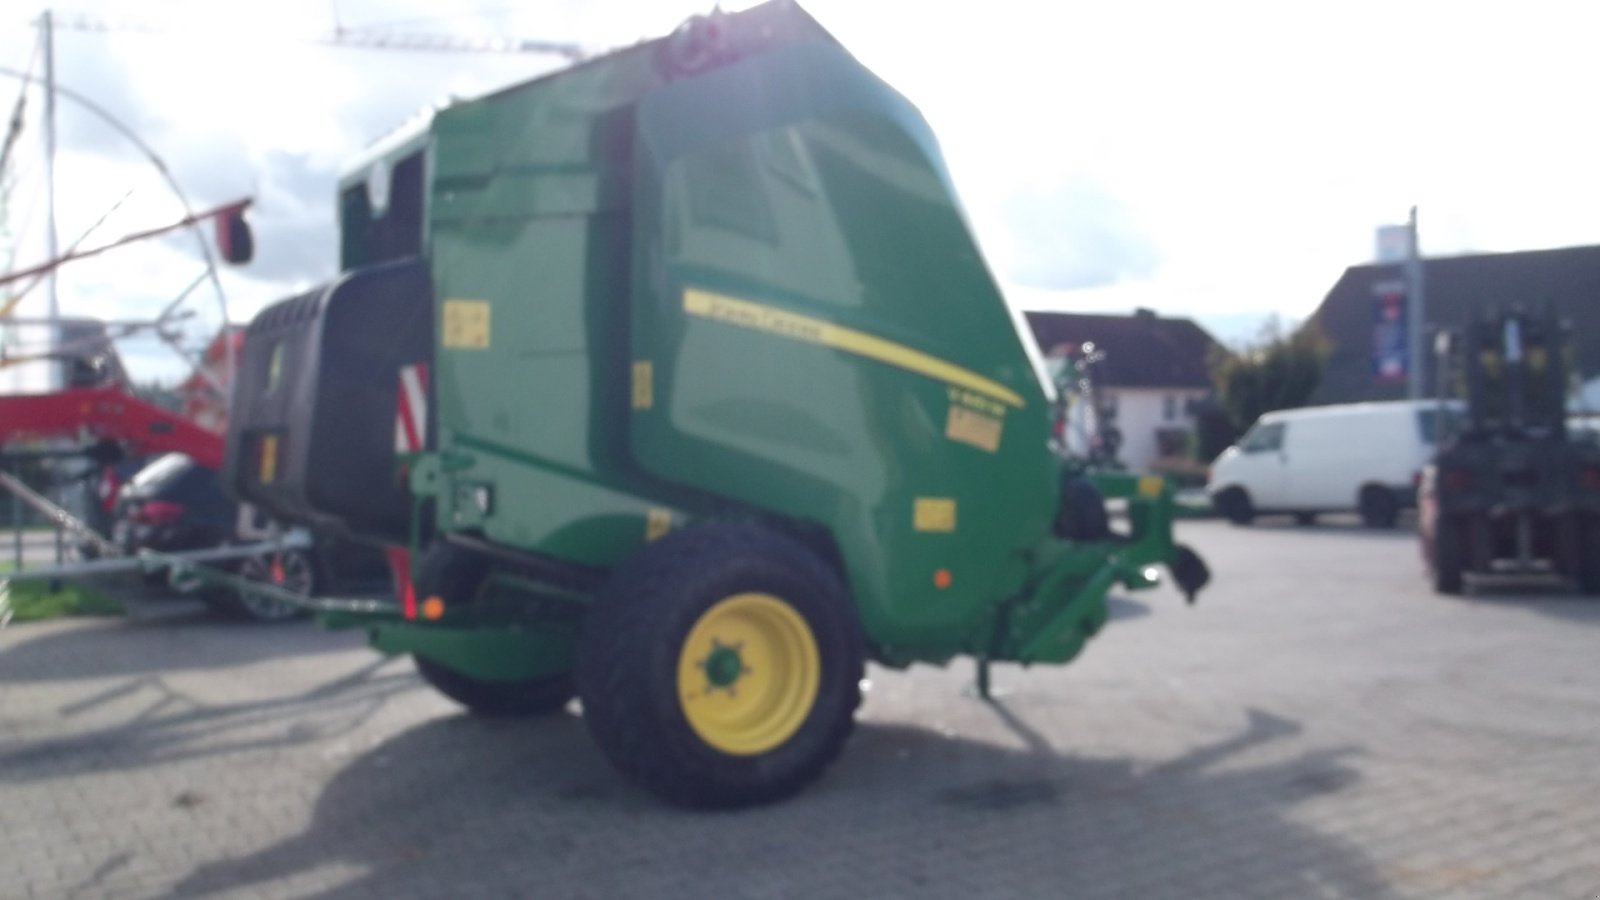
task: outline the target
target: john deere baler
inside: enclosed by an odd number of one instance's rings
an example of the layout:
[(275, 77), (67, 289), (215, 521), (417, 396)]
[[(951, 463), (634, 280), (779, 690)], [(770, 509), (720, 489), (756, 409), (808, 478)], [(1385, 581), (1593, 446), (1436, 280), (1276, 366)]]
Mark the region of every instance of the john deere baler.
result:
[(865, 659), (897, 666), (967, 654), (984, 661), (1067, 662), (1105, 621), (1108, 589), (1150, 584), (1149, 561), (1174, 558), (1165, 485), (1139, 483), (1136, 534), (1060, 535), (1062, 476), (1048, 443), (1053, 391), (975, 245), (929, 128), (912, 105), (869, 72), (796, 5), (780, 0), (741, 13), (694, 19), (675, 33), (470, 102), (458, 103), (380, 144), (340, 185), (341, 278), (263, 312), (246, 334), (228, 449), (233, 486), (268, 510), (412, 548), (414, 577), (394, 611), (360, 619), (382, 651), (411, 653), (430, 684), (479, 713), (549, 713), (577, 695), (597, 744), (618, 767), (663, 797), (690, 805), (732, 805), (781, 797), (811, 780), (836, 756), (850, 729)]

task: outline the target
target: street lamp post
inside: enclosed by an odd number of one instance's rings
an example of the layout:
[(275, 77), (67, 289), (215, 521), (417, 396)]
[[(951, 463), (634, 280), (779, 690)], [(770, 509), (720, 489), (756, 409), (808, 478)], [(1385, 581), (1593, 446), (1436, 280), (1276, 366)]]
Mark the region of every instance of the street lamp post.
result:
[(1421, 399), (1425, 393), (1423, 347), (1424, 349), (1425, 297), (1424, 274), (1418, 234), (1417, 206), (1411, 206), (1408, 228), (1408, 249), (1405, 267), (1407, 323), (1408, 395), (1411, 399)]
[[(44, 121), (46, 201), (46, 257), (54, 260), (59, 254), (55, 193), (55, 170), (56, 142), (53, 27), (51, 11), (45, 10), (41, 17), (41, 33), (44, 76)], [(56, 277), (51, 271), (48, 283), (48, 315), (49, 321), (47, 343), (52, 353), (60, 339), (59, 302)], [(47, 390), (55, 390), (63, 386), (65, 379), (65, 365), (51, 366)]]

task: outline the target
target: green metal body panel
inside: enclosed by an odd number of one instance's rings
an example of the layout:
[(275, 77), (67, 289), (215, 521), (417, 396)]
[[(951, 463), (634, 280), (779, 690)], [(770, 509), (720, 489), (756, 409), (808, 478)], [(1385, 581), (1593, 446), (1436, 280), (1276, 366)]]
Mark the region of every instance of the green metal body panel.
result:
[[(627, 366), (618, 335), (625, 334), (628, 288), (631, 122), (630, 103), (660, 82), (649, 53), (636, 49), (520, 88), (444, 110), (435, 119), (428, 245), (441, 312), (439, 349), (434, 370), (440, 451), (464, 463), (446, 476), (437, 507), (440, 527), (479, 529), (489, 540), (589, 565), (609, 565), (644, 540), (649, 493), (626, 459)], [(445, 307), (451, 299), (485, 304), (489, 315), (483, 346), (451, 346)], [(491, 489), (493, 508), (486, 513), (466, 498), (479, 486)]]
[(380, 616), (322, 618), (329, 627), (366, 627), (373, 647), (387, 654), (414, 654), (424, 656), (471, 677), (487, 681), (521, 681), (565, 673), (572, 668), (584, 596), (503, 571), (494, 572), (467, 603), (446, 610), (436, 621), (408, 621), (394, 611)]
[(1034, 662), (1065, 662), (1075, 657), (1089, 637), (1096, 633), (1107, 619), (1105, 596), (1119, 576), (1119, 567), (1107, 564), (1107, 557), (1116, 551), (1107, 545), (1087, 544), (1074, 546), (1051, 542), (1040, 547), (1035, 559), (1040, 576), (1014, 606), (1006, 606), (1002, 629), (995, 634), (995, 649), (988, 658)]
[[(436, 529), (469, 531), (499, 545), (582, 566), (609, 568), (667, 528), (725, 514), (772, 516), (826, 533), (838, 555), (875, 655), (884, 662), (941, 661), (959, 653), (1029, 661), (1068, 660), (1105, 619), (1104, 594), (1112, 584), (1147, 585), (1145, 568), (1171, 550), (1169, 491), (1141, 497), (1132, 483), (1136, 539), (1123, 545), (1069, 544), (1050, 536), (1059, 493), (1058, 461), (1048, 446), (1052, 396), (975, 244), (930, 130), (912, 105), (860, 65), (796, 6), (781, 1), (725, 18), (734, 57), (688, 77), (662, 65), (664, 42), (645, 43), (540, 80), (437, 112), (425, 133), (395, 140), (372, 156), (386, 164), (422, 146), (428, 154), (426, 242), (438, 307), (438, 344), (432, 372), (438, 445), (413, 461), (412, 490), (432, 503)], [(483, 617), (377, 627), (380, 648), (426, 654), (482, 678), (519, 677), (568, 662), (570, 629), (525, 622), (490, 641)], [(359, 242), (346, 241), (346, 261), (359, 256)]]
[(1108, 564), (1121, 570), (1117, 580), (1127, 589), (1141, 589), (1155, 586), (1160, 580), (1150, 571), (1156, 566), (1170, 563), (1176, 550), (1172, 527), (1176, 512), (1176, 503), (1171, 486), (1163, 477), (1119, 472), (1096, 472), (1088, 475), (1107, 500), (1126, 502), (1129, 535), (1107, 559)]
[[(927, 127), (910, 105), (831, 43), (816, 41), (785, 47), (656, 91), (640, 103), (632, 358), (651, 363), (656, 401), (631, 415), (631, 454), (651, 475), (827, 527), (835, 539), (868, 636), (887, 653), (937, 658), (970, 649), (996, 601), (1020, 589), (1028, 572), (1021, 556), (1048, 528), (1055, 504), (1054, 463), (1047, 449), (1048, 403), (995, 286), (970, 235)], [(992, 450), (946, 437), (952, 408), (968, 410), (998, 435)], [(910, 348), (994, 383), (985, 390), (930, 374), (924, 360), (907, 361), (897, 348)], [(915, 522), (918, 500), (954, 509), (951, 527)], [(858, 333), (895, 345), (863, 353), (849, 342)], [(951, 573), (947, 589), (934, 585), (940, 568)]]

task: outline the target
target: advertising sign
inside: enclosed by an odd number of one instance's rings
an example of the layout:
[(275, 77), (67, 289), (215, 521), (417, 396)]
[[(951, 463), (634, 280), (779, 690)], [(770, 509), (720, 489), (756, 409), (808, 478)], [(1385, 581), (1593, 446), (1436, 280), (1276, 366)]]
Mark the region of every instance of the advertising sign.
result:
[(1376, 262), (1380, 264), (1401, 263), (1409, 257), (1411, 250), (1411, 231), (1409, 225), (1382, 225), (1376, 229)]
[(1408, 371), (1408, 338), (1406, 312), (1406, 297), (1403, 282), (1384, 282), (1374, 286), (1373, 375), (1380, 382), (1397, 383), (1406, 382)]

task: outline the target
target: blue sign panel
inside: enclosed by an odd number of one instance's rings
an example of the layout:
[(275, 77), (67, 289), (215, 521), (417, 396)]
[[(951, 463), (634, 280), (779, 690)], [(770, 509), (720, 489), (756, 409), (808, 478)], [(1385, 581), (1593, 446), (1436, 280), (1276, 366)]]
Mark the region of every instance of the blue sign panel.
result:
[(1374, 286), (1373, 374), (1378, 381), (1388, 383), (1405, 382), (1408, 372), (1408, 341), (1405, 291), (1401, 284), (1385, 283)]

